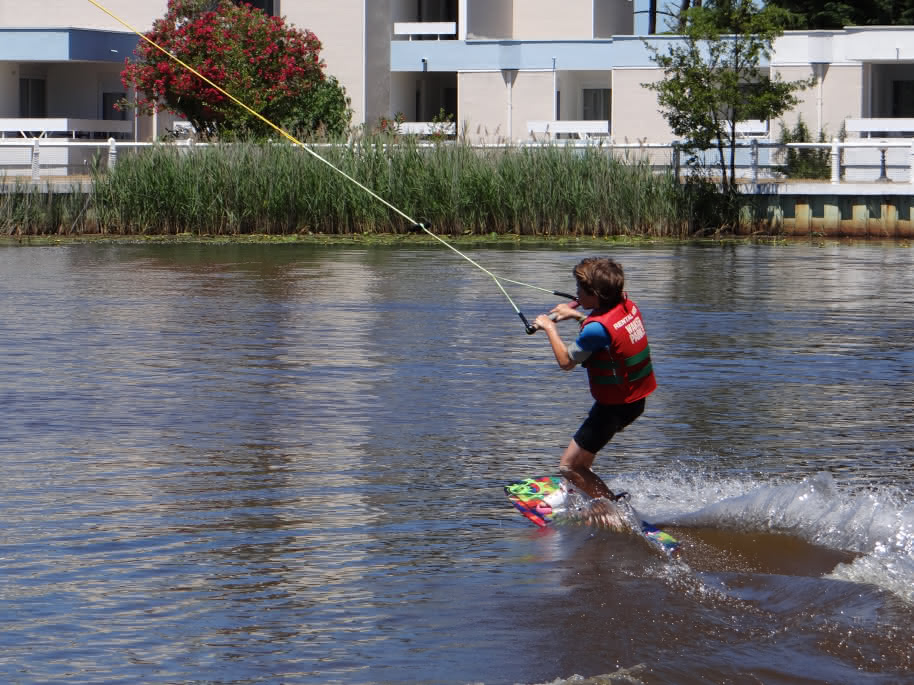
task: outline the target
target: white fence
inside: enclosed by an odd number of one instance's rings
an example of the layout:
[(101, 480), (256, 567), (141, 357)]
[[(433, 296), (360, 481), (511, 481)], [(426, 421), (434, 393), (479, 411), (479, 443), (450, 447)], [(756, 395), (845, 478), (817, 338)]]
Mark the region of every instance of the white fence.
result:
[[(889, 183), (906, 185), (902, 192), (914, 192), (914, 138), (892, 138), (888, 139), (862, 139), (842, 142), (781, 144), (753, 140), (739, 144), (736, 167), (736, 178), (754, 183), (760, 183), (783, 180), (781, 171), (785, 149), (824, 149), (829, 151), (830, 183)], [(25, 178), (35, 182), (43, 178), (90, 175), (94, 167), (103, 169), (112, 168), (120, 157), (154, 145), (170, 145), (186, 151), (209, 144), (187, 140), (170, 143), (140, 143), (110, 139), (106, 142), (47, 138), (37, 139), (0, 139), (0, 181)], [(518, 143), (514, 147), (540, 147), (546, 145), (566, 145), (576, 148), (596, 148), (616, 158), (647, 161), (656, 169), (681, 169), (685, 160), (675, 144), (617, 144), (598, 139)], [(705, 162), (713, 160), (716, 152), (707, 150)], [(474, 146), (480, 149), (505, 146), (491, 144)], [(312, 149), (319, 150), (330, 145), (314, 145)]]
[(8, 134), (12, 137), (35, 138), (68, 137), (75, 139), (81, 137), (94, 137), (103, 139), (113, 135), (118, 135), (122, 138), (129, 136), (133, 137), (135, 124), (132, 117), (128, 120), (103, 120), (61, 117), (27, 118), (18, 118), (0, 117), (0, 139), (6, 138)]
[(29, 138), (27, 139), (0, 139), (0, 179), (14, 177), (27, 177), (36, 182), (43, 177), (80, 176), (91, 174), (94, 167), (99, 164), (103, 168), (110, 168), (115, 164), (119, 151), (123, 152), (128, 146), (133, 149), (145, 144), (111, 140), (105, 142), (47, 138)]

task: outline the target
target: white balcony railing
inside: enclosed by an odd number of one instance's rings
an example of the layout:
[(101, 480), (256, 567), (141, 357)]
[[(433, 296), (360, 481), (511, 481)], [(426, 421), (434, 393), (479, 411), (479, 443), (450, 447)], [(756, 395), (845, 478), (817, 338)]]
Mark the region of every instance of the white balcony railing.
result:
[[(610, 135), (610, 122), (606, 120), (536, 120), (527, 122), (528, 133), (540, 135), (547, 134), (554, 136), (561, 134), (568, 135), (576, 135), (580, 138)], [(759, 120), (737, 121), (736, 128), (737, 137), (767, 137), (769, 129), (767, 121)], [(729, 123), (725, 122), (726, 128), (729, 128)]]
[(134, 120), (107, 120), (68, 118), (0, 118), (0, 138), (6, 138), (8, 133), (18, 137), (33, 137), (44, 138), (54, 134), (66, 134), (75, 139), (79, 133), (100, 133), (109, 134), (118, 133), (129, 134), (133, 133)]
[(854, 119), (850, 118), (845, 120), (845, 132), (852, 133), (865, 134), (870, 138), (874, 133), (887, 134), (914, 134), (914, 118), (860, 118)]
[(601, 137), (610, 136), (610, 122), (606, 120), (534, 120), (527, 122), (527, 129), (530, 135), (549, 135), (553, 137), (560, 135), (576, 136), (580, 138)]
[[(736, 122), (736, 127), (735, 131), (737, 137), (745, 137), (750, 138), (755, 137), (759, 137), (763, 138), (768, 136), (769, 132), (769, 124), (767, 120), (741, 120)], [(724, 122), (724, 130), (729, 131), (730, 125), (730, 121)]]
[(435, 35), (439, 37), (444, 36), (455, 36), (457, 33), (457, 22), (395, 22), (394, 27), (394, 32), (395, 36), (409, 36), (410, 41), (413, 36), (424, 36)]
[(396, 127), (401, 134), (425, 136), (438, 135), (452, 136), (456, 135), (456, 123), (452, 122), (403, 122)]

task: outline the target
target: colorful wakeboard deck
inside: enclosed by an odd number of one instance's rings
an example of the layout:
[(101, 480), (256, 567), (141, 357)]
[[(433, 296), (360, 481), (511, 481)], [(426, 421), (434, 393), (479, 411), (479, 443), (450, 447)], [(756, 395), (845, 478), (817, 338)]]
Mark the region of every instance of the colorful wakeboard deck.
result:
[[(538, 526), (544, 528), (553, 522), (557, 516), (566, 510), (566, 503), (573, 489), (559, 476), (542, 476), (522, 480), (505, 486), (504, 490), (508, 498), (521, 514)], [(674, 555), (679, 550), (679, 542), (670, 535), (645, 521), (640, 520), (640, 531), (649, 542), (668, 555)], [(582, 493), (577, 493), (582, 497), (588, 497)]]

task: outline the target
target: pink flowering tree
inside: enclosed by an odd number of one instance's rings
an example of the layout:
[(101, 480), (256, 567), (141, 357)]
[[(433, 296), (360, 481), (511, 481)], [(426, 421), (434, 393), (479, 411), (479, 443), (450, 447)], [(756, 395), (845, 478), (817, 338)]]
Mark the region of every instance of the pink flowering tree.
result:
[[(335, 79), (324, 74), (324, 62), (320, 59), (321, 42), (312, 32), (288, 26), (282, 18), (269, 16), (245, 3), (236, 4), (228, 0), (169, 0), (166, 16), (155, 21), (147, 37), (267, 119), (296, 135), (341, 135), (349, 128), (351, 112), (345, 92)], [(137, 91), (136, 105), (142, 114), (163, 108), (185, 118), (204, 137), (268, 137), (274, 133), (272, 128), (146, 41), (140, 41), (133, 60), (128, 59), (122, 74), (124, 85)]]

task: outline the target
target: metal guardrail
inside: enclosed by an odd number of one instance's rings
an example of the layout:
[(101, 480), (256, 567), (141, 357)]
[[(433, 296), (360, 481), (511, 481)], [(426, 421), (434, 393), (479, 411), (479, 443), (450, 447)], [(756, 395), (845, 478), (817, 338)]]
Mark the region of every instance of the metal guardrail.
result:
[(426, 36), (433, 35), (439, 38), (443, 35), (448, 36), (453, 36), (457, 34), (457, 22), (394, 22), (394, 36), (409, 36), (409, 41), (414, 36)]
[(37, 138), (57, 137), (63, 135), (73, 139), (87, 135), (100, 134), (106, 137), (116, 134), (133, 136), (135, 125), (133, 119), (127, 120), (91, 119), (64, 117), (0, 117), (0, 138), (6, 138), (9, 133), (12, 137)]
[[(894, 138), (890, 139), (865, 139), (824, 143), (778, 143), (753, 140), (738, 144), (737, 178), (754, 183), (783, 179), (779, 170), (784, 164), (779, 157), (788, 149), (816, 149), (829, 151), (830, 184), (873, 182), (904, 184), (914, 191), (914, 138)], [(34, 183), (44, 177), (89, 175), (93, 168), (114, 168), (119, 156), (157, 145), (169, 145), (181, 149), (225, 144), (196, 142), (191, 139), (172, 142), (90, 141), (63, 139), (0, 139), (0, 180), (12, 177), (27, 177)], [(575, 148), (597, 148), (609, 154), (646, 161), (657, 169), (681, 169), (683, 160), (680, 148), (674, 143), (615, 143), (604, 138), (586, 140), (528, 141), (516, 143), (470, 144), (475, 149), (489, 149), (515, 147), (569, 146)], [(330, 148), (332, 144), (314, 144), (311, 149)], [(710, 150), (704, 154), (709, 162), (716, 151)], [(442, 143), (417, 143), (430, 146), (455, 143), (451, 141)]]
[(396, 125), (396, 130), (401, 133), (408, 135), (431, 136), (455, 136), (457, 132), (457, 127), (455, 122), (404, 122)]
[(526, 127), (529, 134), (533, 136), (541, 135), (557, 137), (561, 135), (574, 135), (584, 139), (596, 136), (606, 137), (610, 135), (610, 120), (529, 120)]
[(882, 134), (876, 137), (882, 137), (886, 134), (910, 133), (914, 133), (914, 118), (903, 118), (899, 117), (885, 118), (871, 118), (851, 118), (845, 119), (844, 125), (845, 129), (848, 133), (853, 133), (864, 134), (871, 138), (875, 134)]

